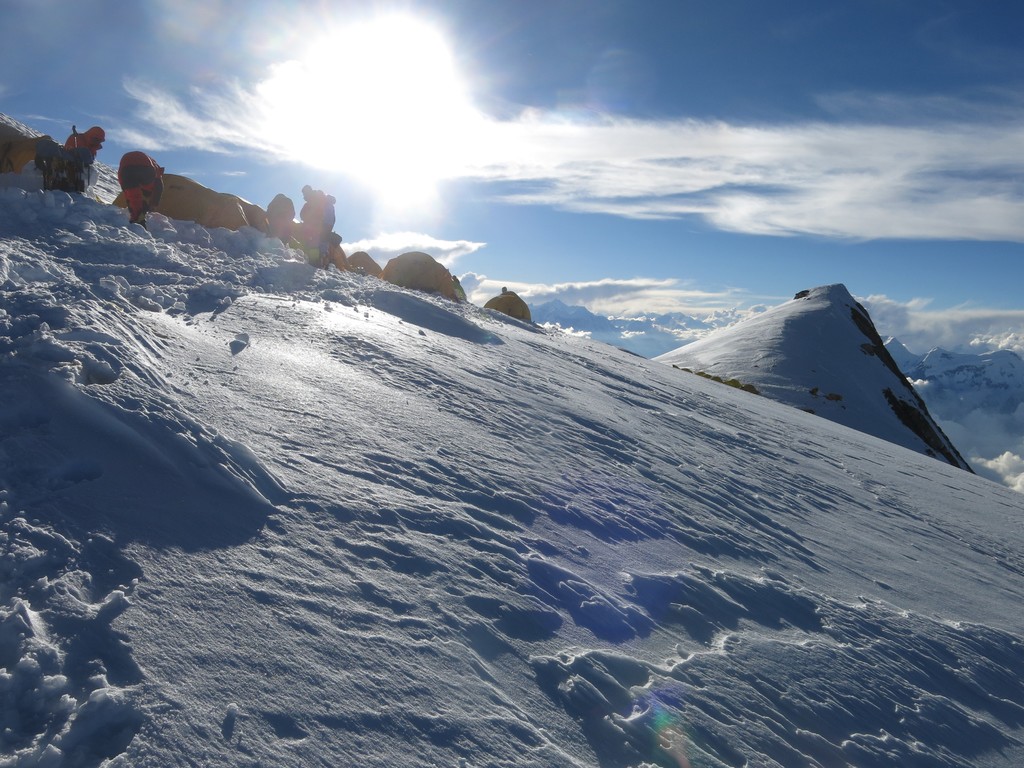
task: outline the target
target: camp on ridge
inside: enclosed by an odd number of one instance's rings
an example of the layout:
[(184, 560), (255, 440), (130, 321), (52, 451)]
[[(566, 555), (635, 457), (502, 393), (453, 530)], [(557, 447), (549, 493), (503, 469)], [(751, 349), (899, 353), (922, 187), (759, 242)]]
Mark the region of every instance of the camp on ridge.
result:
[[(152, 158), (141, 152), (126, 153), (118, 170), (106, 166), (95, 158), (106, 133), (97, 125), (80, 134), (75, 127), (63, 147), (53, 138), (13, 122), (0, 122), (0, 187), (11, 186), (31, 191), (57, 190), (85, 194), (98, 201), (129, 209), (130, 220), (145, 226), (145, 214), (156, 213), (173, 220), (194, 222), (208, 228), (223, 228), (236, 231), (248, 226), (280, 241), (313, 266), (353, 272), (458, 302), (468, 301), (458, 277), (431, 255), (422, 251), (402, 252), (381, 266), (365, 249), (346, 255), (341, 236), (334, 232), (334, 197), (307, 185), (302, 191), (305, 202), (296, 221), (296, 205), (285, 193), (279, 193), (264, 207), (235, 194), (215, 190), (181, 174), (169, 173)], [(531, 323), (529, 306), (518, 295), (503, 288), (501, 294), (488, 300), (483, 307)], [(125, 161), (130, 158), (147, 166), (147, 185), (126, 185)], [(101, 189), (110, 200), (102, 200)], [(306, 221), (307, 210), (314, 220)]]

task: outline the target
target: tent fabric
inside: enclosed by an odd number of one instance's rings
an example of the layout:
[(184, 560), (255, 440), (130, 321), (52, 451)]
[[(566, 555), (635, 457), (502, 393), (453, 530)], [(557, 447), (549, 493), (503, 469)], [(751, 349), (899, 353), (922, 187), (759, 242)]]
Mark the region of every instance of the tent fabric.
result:
[(408, 252), (391, 259), (383, 269), (380, 278), (398, 286), (441, 295), (454, 301), (458, 299), (451, 274), (446, 268), (425, 252)]
[[(232, 195), (228, 195), (237, 199), (242, 210), (248, 225), (266, 233), (269, 227), (266, 211), (261, 207), (242, 198)], [(227, 193), (220, 193), (226, 195)]]
[[(159, 203), (153, 210), (172, 219), (195, 222), (207, 227), (220, 227), (237, 230), (244, 226), (251, 226), (266, 232), (267, 228), (266, 211), (260, 207), (232, 194), (216, 192), (186, 177), (165, 173), (163, 177), (164, 189)], [(115, 199), (114, 204), (126, 207), (123, 192)]]
[(348, 269), (348, 261), (345, 253), (341, 245), (332, 242), (328, 249), (326, 267), (333, 263), (339, 271), (344, 271)]
[(0, 173), (21, 173), (24, 167), (35, 159), (37, 143), (42, 139), (53, 140), (48, 136), (24, 137), (19, 134), (8, 134), (10, 138), (0, 137)]
[(371, 276), (380, 277), (383, 269), (365, 251), (357, 251), (349, 256), (347, 261), (349, 270)]
[(296, 215), (295, 207), (293, 201), (282, 193), (278, 193), (267, 206), (266, 213), (268, 224), (267, 232), (273, 237), (279, 238), (286, 243), (293, 235), (296, 223), (294, 220)]
[(33, 138), (42, 138), (42, 136), (37, 135), (29, 129), (22, 130), (16, 126), (5, 123), (0, 123), (0, 142), (6, 142), (20, 139)]
[(528, 322), (532, 322), (531, 314), (528, 306), (523, 299), (514, 292), (510, 291), (504, 291), (503, 293), (488, 300), (483, 307), (495, 310), (514, 318)]

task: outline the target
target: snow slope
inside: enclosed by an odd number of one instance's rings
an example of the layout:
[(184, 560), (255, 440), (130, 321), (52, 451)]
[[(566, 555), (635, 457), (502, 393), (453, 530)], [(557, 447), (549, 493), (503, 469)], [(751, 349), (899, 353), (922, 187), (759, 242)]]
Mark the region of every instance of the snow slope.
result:
[(677, 367), (754, 387), (759, 394), (931, 456), (968, 470), (969, 466), (930, 415), (927, 408), (890, 355), (863, 307), (855, 301), (843, 285), (836, 284), (799, 292), (794, 299), (655, 359)]
[(256, 231), (212, 230), (152, 215), (149, 232), (126, 222), (125, 212), (78, 196), (0, 188), (0, 733), (0, 765), (7, 766), (890, 766), (1015, 766), (1024, 763), (1024, 500), (1009, 489), (876, 437), (616, 349), (354, 275), (316, 270)]

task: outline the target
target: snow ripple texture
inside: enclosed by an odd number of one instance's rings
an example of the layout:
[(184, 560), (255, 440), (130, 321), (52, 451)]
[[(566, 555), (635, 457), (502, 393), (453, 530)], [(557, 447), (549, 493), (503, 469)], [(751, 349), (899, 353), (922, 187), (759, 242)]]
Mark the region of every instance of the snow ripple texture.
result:
[(259, 232), (211, 230), (153, 215), (148, 233), (108, 206), (66, 195), (0, 188), (0, 710), (1, 766), (353, 765), (368, 766), (1012, 766), (1024, 759), (1024, 568), (1020, 496), (975, 476), (838, 425), (613, 349), (349, 274), (316, 270)]

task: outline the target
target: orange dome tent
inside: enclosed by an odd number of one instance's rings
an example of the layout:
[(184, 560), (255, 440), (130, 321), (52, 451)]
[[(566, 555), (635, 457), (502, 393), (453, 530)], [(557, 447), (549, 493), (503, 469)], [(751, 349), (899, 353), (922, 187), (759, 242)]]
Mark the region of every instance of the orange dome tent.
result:
[(391, 259), (383, 269), (380, 278), (399, 286), (441, 295), (454, 301), (459, 300), (451, 273), (431, 256), (422, 252), (408, 252)]
[(365, 251), (357, 251), (348, 257), (348, 270), (376, 277), (380, 277), (383, 269)]
[(529, 308), (525, 301), (514, 292), (506, 290), (504, 287), (501, 294), (492, 298), (485, 303), (484, 308), (495, 310), (514, 318), (528, 322), (532, 322), (531, 315)]

